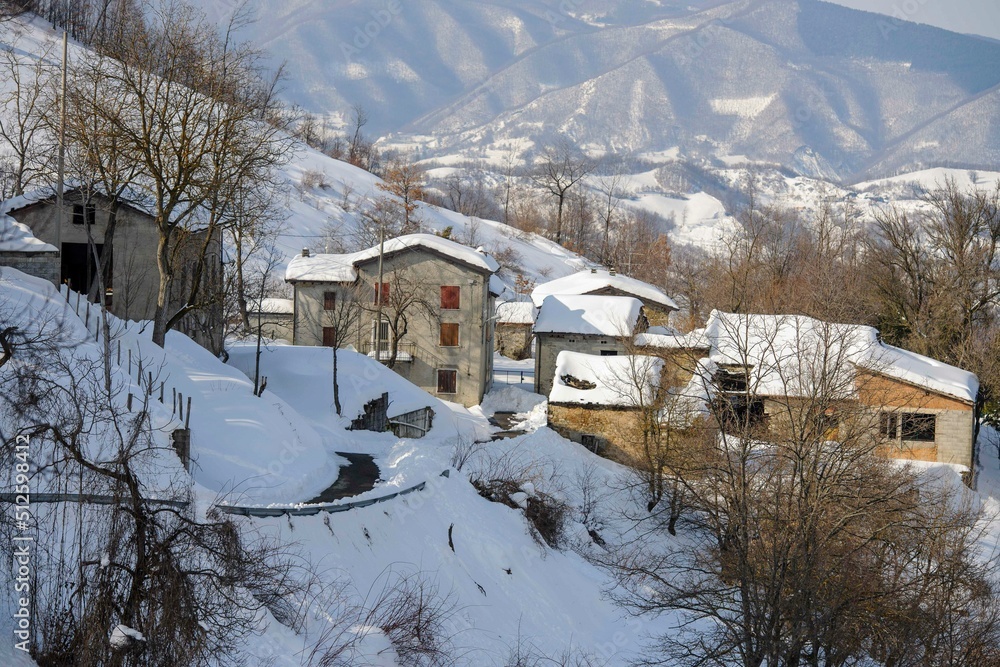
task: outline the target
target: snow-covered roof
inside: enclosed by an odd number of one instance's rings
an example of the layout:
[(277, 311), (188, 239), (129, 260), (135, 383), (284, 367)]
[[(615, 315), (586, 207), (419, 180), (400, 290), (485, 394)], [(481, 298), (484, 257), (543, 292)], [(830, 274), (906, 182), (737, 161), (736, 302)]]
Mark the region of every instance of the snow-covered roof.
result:
[(534, 305), (530, 302), (501, 302), (497, 304), (497, 322), (504, 324), (533, 324), (535, 320), (536, 312)]
[(974, 404), (980, 383), (974, 374), (936, 360), (882, 343), (876, 329), (866, 326), (828, 323), (802, 316), (735, 314), (712, 311), (703, 334), (711, 346), (710, 357), (718, 365), (752, 366), (749, 379), (755, 392), (762, 395), (808, 396), (815, 393), (820, 382), (826, 384), (825, 391), (841, 391), (846, 394), (854, 391), (855, 368), (861, 368), (915, 385), (931, 391)]
[(36, 238), (32, 233), (29, 227), (0, 212), (0, 252), (15, 252), (24, 253), (47, 252), (57, 252), (57, 248)]
[(265, 314), (271, 314), (294, 315), (294, 300), (285, 298), (266, 298), (261, 301), (261, 307), (256, 311)]
[(659, 327), (651, 327), (649, 331), (639, 334), (635, 338), (636, 345), (641, 348), (674, 349), (707, 349), (710, 345), (704, 336), (704, 330), (695, 330), (687, 334), (681, 334), (675, 331), (667, 333), (657, 333), (653, 331)]
[(531, 297), (536, 306), (540, 307), (546, 297), (552, 295), (580, 295), (591, 294), (607, 288), (611, 288), (672, 310), (678, 310), (677, 304), (659, 288), (634, 278), (605, 270), (587, 270), (538, 285), (532, 292)]
[[(562, 350), (557, 356), (555, 374), (548, 400), (553, 403), (586, 404), (619, 407), (636, 407), (650, 403), (662, 372), (663, 360), (648, 356), (598, 356)], [(571, 386), (565, 381), (571, 377), (578, 381), (576, 387)], [(590, 385), (594, 386), (588, 389), (580, 388)]]
[[(379, 246), (374, 247), (354, 253), (340, 254), (321, 254), (306, 256), (297, 256), (290, 261), (286, 273), (286, 281), (351, 282), (357, 279), (357, 265), (375, 259), (379, 256)], [(384, 245), (384, 254), (388, 255), (412, 248), (421, 248), (442, 254), (486, 273), (492, 274), (499, 270), (499, 264), (486, 253), (432, 234), (410, 234), (387, 240)]]
[(285, 280), (289, 282), (302, 281), (345, 283), (352, 283), (357, 279), (358, 274), (353, 262), (354, 254), (318, 254), (306, 256), (300, 255), (290, 260), (286, 269)]
[(560, 333), (614, 336), (628, 336), (634, 331), (642, 311), (643, 303), (634, 297), (580, 296), (547, 296), (537, 316), (534, 328), (534, 333)]
[[(53, 185), (44, 185), (25, 192), (19, 196), (11, 198), (0, 203), (0, 213), (10, 213), (47, 200), (55, 200), (57, 188)], [(120, 203), (153, 218), (156, 214), (153, 197), (139, 187), (124, 187), (119, 196)], [(198, 206), (188, 215), (183, 207), (173, 213), (173, 216), (186, 215), (185, 227), (207, 222), (210, 216), (209, 210), (203, 206)], [(82, 188), (80, 181), (67, 178), (64, 182), (64, 194), (67, 203), (79, 203), (80, 197), (74, 194)], [(106, 190), (98, 183), (86, 185), (91, 195), (107, 198)]]
[(489, 283), (489, 289), (491, 294), (495, 297), (499, 297), (509, 290), (507, 286), (496, 273), (490, 276)]

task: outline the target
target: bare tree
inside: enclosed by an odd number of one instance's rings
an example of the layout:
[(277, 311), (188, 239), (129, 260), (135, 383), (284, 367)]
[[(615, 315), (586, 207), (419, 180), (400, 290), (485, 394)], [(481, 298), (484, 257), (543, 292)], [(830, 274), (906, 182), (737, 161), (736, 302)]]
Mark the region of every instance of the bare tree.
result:
[[(109, 387), (101, 370), (110, 360), (81, 348), (62, 346), (54, 339), (55, 345), (24, 344), (15, 351), (24, 363), (2, 367), (0, 424), (15, 426), (3, 434), (4, 456), (9, 454), (8, 439), (29, 434), (35, 446), (36, 478), (57, 492), (101, 494), (113, 500), (110, 506), (92, 510), (85, 504), (69, 503), (35, 509), (50, 540), (41, 541), (33, 564), (42, 575), (33, 580), (35, 625), (32, 647), (38, 662), (83, 665), (178, 665), (236, 664), (242, 660), (244, 638), (257, 630), (260, 615), (266, 608), (288, 625), (297, 625), (296, 608), (287, 602), (309, 584), (311, 576), (288, 548), (254, 533), (250, 528), (214, 511), (202, 516), (192, 510), (189, 481), (152, 414), (152, 387), (143, 387), (142, 396), (125, 397), (134, 385), (118, 377)], [(124, 647), (112, 640), (111, 631), (116, 625), (136, 631), (142, 638)], [(31, 322), (33, 337), (43, 332), (37, 323)], [(158, 480), (150, 480), (150, 470), (157, 470)]]
[(606, 166), (606, 173), (599, 175), (597, 179), (597, 190), (600, 196), (600, 217), (603, 224), (603, 234), (600, 254), (601, 262), (607, 266), (611, 266), (610, 247), (610, 235), (617, 218), (618, 211), (626, 194), (627, 174), (624, 161), (619, 157)]
[[(724, 320), (727, 365), (706, 365), (701, 376), (711, 420), (719, 427), (716, 436), (703, 439), (702, 449), (669, 464), (669, 470), (684, 485), (684, 543), (637, 539), (599, 559), (619, 578), (619, 600), (638, 613), (680, 612), (686, 620), (679, 633), (661, 639), (647, 656), (650, 664), (667, 659), (686, 665), (847, 665), (872, 660), (885, 664), (960, 664), (965, 656), (997, 661), (998, 608), (994, 580), (988, 575), (994, 564), (973, 554), (972, 546), (979, 537), (981, 512), (956, 500), (948, 489), (923, 482), (910, 470), (879, 456), (877, 391), (853, 365), (857, 329), (794, 318), (731, 317)], [(961, 598), (972, 612), (964, 616), (954, 603)], [(917, 602), (925, 593), (934, 603)]]
[(424, 186), (425, 182), (424, 171), (419, 165), (403, 157), (399, 156), (390, 161), (383, 176), (384, 182), (376, 184), (378, 188), (396, 198), (389, 201), (394, 203), (398, 200), (401, 207), (402, 227), (401, 233), (405, 234), (414, 232), (419, 229), (419, 221), (415, 215), (419, 201), (424, 199)]
[(342, 408), (340, 400), (340, 393), (338, 363), (338, 350), (350, 341), (355, 340), (361, 325), (361, 314), (362, 310), (357, 299), (351, 294), (340, 294), (340, 298), (335, 298), (333, 304), (326, 304), (332, 307), (325, 309), (323, 314), (325, 326), (332, 328), (333, 334), (332, 346), (333, 364), (332, 376), (335, 408), (338, 415), (342, 415)]
[(0, 100), (0, 138), (9, 150), (10, 167), (8, 176), (10, 191), (0, 191), (0, 197), (18, 196), (46, 175), (47, 168), (54, 143), (52, 134), (46, 131), (45, 118), (49, 99), (45, 92), (54, 73), (49, 50), (45, 50), (30, 61), (25, 57), (17, 56), (16, 43), (0, 47), (0, 69), (9, 83), (6, 94)]
[[(393, 368), (399, 358), (400, 344), (408, 332), (411, 319), (417, 317), (434, 317), (436, 303), (432, 302), (429, 297), (435, 288), (419, 278), (405, 268), (393, 268), (385, 274), (382, 287), (359, 284), (356, 291), (356, 300), (362, 311), (373, 315), (372, 327), (378, 326), (378, 317), (381, 316), (384, 329), (372, 337), (373, 344), (372, 348), (375, 358), (385, 363), (387, 367)], [(378, 350), (374, 348), (378, 340)], [(389, 336), (381, 335), (385, 331)]]
[(594, 169), (594, 163), (564, 136), (545, 149), (537, 159), (534, 170), (530, 174), (531, 178), (537, 186), (547, 192), (556, 199), (555, 242), (562, 243), (563, 236), (563, 220), (564, 210), (568, 195), (573, 188)]
[[(274, 86), (259, 63), (259, 53), (245, 45), (233, 44), (230, 33), (221, 36), (188, 6), (172, 0), (163, 0), (148, 8), (144, 26), (127, 25), (123, 34), (106, 46), (109, 55), (119, 61), (100, 78), (101, 92), (96, 98), (112, 105), (101, 117), (107, 124), (114, 144), (139, 165), (139, 174), (132, 185), (148, 199), (158, 232), (157, 265), (160, 277), (152, 340), (162, 346), (167, 330), (198, 306), (197, 297), (207, 271), (212, 271), (210, 253), (222, 228), (232, 221), (224, 203), (235, 187), (248, 183), (271, 184), (274, 167), (287, 158), (291, 141), (280, 125)], [(172, 310), (179, 238), (196, 232), (202, 233), (198, 256), (177, 310)], [(240, 17), (234, 17), (230, 31), (240, 25)], [(124, 112), (119, 106), (121, 99), (129, 102)]]

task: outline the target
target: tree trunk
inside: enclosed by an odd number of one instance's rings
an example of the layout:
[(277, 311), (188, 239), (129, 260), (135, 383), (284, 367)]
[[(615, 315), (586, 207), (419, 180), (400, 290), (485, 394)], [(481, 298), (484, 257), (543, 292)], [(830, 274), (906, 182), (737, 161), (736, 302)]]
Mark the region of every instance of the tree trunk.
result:
[(152, 339), (153, 343), (161, 347), (165, 347), (165, 337), (167, 331), (169, 300), (173, 277), (170, 262), (169, 231), (165, 232), (161, 230), (157, 248), (157, 266), (159, 274), (159, 282), (156, 308), (154, 316)]
[(565, 196), (565, 194), (559, 194), (558, 198), (557, 219), (556, 236), (555, 240), (557, 244), (561, 244), (562, 238), (563, 211)]

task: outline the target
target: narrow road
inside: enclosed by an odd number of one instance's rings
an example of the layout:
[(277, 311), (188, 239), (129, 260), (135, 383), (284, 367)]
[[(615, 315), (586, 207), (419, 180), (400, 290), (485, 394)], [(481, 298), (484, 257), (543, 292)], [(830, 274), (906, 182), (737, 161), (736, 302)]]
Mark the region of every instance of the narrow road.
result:
[(308, 500), (306, 504), (313, 504), (328, 503), (345, 498), (352, 497), (371, 490), (379, 479), (380, 472), (372, 456), (364, 454), (337, 452), (338, 455), (348, 460), (350, 464), (340, 470), (337, 480), (329, 487), (313, 499)]

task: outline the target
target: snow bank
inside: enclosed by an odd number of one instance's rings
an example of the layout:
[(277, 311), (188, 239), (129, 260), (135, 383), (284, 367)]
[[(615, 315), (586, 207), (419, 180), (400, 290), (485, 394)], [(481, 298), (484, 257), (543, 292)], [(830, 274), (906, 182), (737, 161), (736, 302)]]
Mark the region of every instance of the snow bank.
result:
[(9, 216), (0, 213), (0, 252), (57, 252), (55, 246), (41, 241), (34, 236), (28, 226), (18, 222)]

